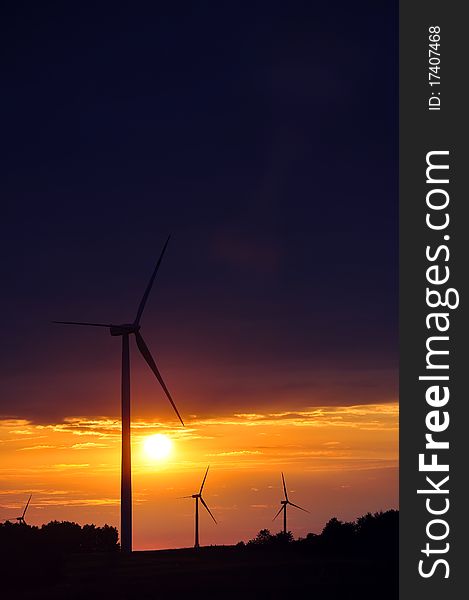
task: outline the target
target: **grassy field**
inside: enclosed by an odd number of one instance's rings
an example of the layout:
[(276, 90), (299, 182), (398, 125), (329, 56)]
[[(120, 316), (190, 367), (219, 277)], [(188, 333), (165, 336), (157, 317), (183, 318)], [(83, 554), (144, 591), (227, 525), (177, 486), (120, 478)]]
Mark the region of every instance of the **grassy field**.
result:
[(189, 549), (137, 552), (129, 556), (111, 553), (72, 555), (52, 566), (52, 577), (41, 578), (39, 573), (37, 584), (32, 578), (35, 574), (24, 570), (24, 577), (30, 579), (21, 592), (15, 584), (15, 598), (49, 600), (90, 600), (108, 598), (115, 600), (135, 600), (167, 598), (243, 598), (263, 599), (275, 598), (356, 599), (397, 599), (397, 564), (384, 558), (330, 557), (313, 555), (290, 548), (267, 549), (263, 548), (209, 547), (197, 550)]

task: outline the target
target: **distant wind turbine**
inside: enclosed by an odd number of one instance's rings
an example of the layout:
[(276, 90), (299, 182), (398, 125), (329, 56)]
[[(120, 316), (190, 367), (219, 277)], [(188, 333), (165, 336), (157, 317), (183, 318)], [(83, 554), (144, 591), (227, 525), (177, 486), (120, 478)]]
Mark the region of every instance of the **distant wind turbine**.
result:
[(287, 533), (287, 506), (290, 505), (303, 511), (309, 513), (309, 511), (289, 501), (283, 471), (282, 474), (282, 479), (285, 499), (281, 501), (281, 505), (282, 505), (280, 509), (273, 519), (273, 521), (280, 515), (283, 510), (283, 532), (285, 536)]
[(3, 520), (6, 521), (12, 521), (16, 520), (20, 524), (26, 524), (25, 519), (25, 515), (28, 508), (31, 500), (32, 494), (30, 494), (29, 498), (24, 508), (22, 515), (17, 517), (6, 519)]
[(218, 523), (203, 498), (202, 493), (209, 469), (209, 467), (207, 467), (199, 492), (195, 494), (186, 496), (180, 498), (191, 498), (195, 499), (195, 542), (194, 547), (199, 549), (199, 500), (208, 512), (215, 523)]
[(138, 308), (137, 314), (133, 322), (119, 325), (83, 322), (59, 321), (52, 321), (56, 323), (70, 325), (77, 325), (109, 328), (111, 336), (120, 336), (122, 340), (122, 365), (121, 388), (122, 423), (121, 503), (121, 548), (123, 552), (128, 553), (132, 552), (132, 504), (131, 481), (131, 434), (130, 427), (131, 423), (130, 406), (130, 362), (129, 339), (131, 334), (135, 335), (137, 347), (157, 379), (174, 410), (182, 425), (184, 425), (183, 421), (151, 354), (140, 332), (140, 321), (157, 273), (170, 238), (168, 237), (164, 245), (157, 263)]

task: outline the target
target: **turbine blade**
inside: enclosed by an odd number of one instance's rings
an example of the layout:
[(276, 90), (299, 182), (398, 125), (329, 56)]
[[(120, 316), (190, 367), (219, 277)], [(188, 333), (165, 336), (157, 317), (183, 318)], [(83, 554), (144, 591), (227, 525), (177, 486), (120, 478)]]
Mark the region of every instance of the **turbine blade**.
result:
[(200, 489), (199, 494), (201, 494), (206, 480), (209, 468), (209, 466), (208, 466), (203, 479)]
[(192, 498), (192, 495), (188, 495), (190, 496), (176, 497), (176, 499), (185, 499)]
[(301, 507), (291, 502), (287, 502), (292, 506), (295, 507), (305, 512), (310, 513), (310, 511), (308, 511), (308, 510)]
[(52, 321), (52, 323), (57, 324), (78, 325), (85, 326), (104, 327), (108, 328), (112, 326), (111, 324), (94, 323), (82, 322), (61, 321)]
[(205, 502), (203, 498), (200, 495), (200, 500), (203, 505), (206, 509), (212, 518), (215, 523), (217, 524), (217, 522), (215, 518), (211, 512), (208, 506)]
[(143, 296), (137, 311), (137, 315), (134, 322), (135, 326), (139, 324), (143, 311), (155, 279), (157, 273), (161, 263), (162, 259), (167, 247), (170, 237), (169, 235), (164, 245), (157, 263), (149, 282)]
[(273, 521), (277, 520), (276, 519), (284, 509), (284, 505), (282, 505), (282, 506), (278, 512), (272, 520)]
[(29, 498), (23, 512), (22, 517), (24, 520), (24, 517), (28, 508), (32, 495), (31, 493), (29, 497)]
[(183, 426), (185, 425), (173, 400), (169, 391), (166, 386), (153, 358), (141, 334), (137, 331), (135, 334), (136, 340), (137, 345), (143, 357), (156, 377), (170, 402), (180, 421)]
[(284, 489), (285, 499), (288, 501), (287, 489), (286, 488), (285, 480), (283, 472), (282, 473), (283, 489)]

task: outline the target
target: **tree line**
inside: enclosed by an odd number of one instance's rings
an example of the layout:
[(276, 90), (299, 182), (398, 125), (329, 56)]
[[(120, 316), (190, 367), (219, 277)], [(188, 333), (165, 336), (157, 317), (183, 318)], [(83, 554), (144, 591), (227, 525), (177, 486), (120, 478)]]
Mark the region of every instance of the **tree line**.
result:
[(24, 524), (15, 524), (8, 521), (0, 525), (0, 551), (4, 553), (26, 548), (30, 551), (34, 549), (38, 551), (59, 550), (64, 553), (95, 552), (107, 552), (119, 550), (118, 537), (118, 530), (114, 527), (106, 524), (101, 527), (90, 524), (81, 526), (74, 522), (54, 520), (40, 527)]
[(377, 554), (398, 558), (398, 546), (399, 512), (395, 510), (389, 510), (384, 512), (368, 513), (350, 522), (338, 520), (335, 516), (327, 522), (320, 534), (309, 533), (304, 537), (295, 540), (291, 532), (273, 534), (267, 529), (260, 530), (256, 536), (245, 544), (244, 542), (239, 542), (237, 547), (256, 548), (271, 548), (289, 546), (307, 550), (330, 554), (345, 554), (358, 552), (371, 555)]
[[(368, 513), (350, 522), (338, 520), (335, 516), (327, 522), (320, 534), (309, 533), (304, 537), (295, 540), (291, 532), (281, 532), (274, 534), (267, 529), (260, 530), (256, 536), (247, 542), (238, 542), (237, 548), (267, 548), (282, 547), (288, 545), (331, 553), (338, 553), (359, 550), (371, 553), (378, 551), (397, 555), (398, 547), (398, 523), (399, 513), (396, 509), (384, 512)], [(50, 550), (64, 554), (86, 552), (113, 552), (119, 549), (118, 529), (106, 524), (101, 527), (90, 524), (82, 525), (67, 521), (52, 521), (39, 527), (22, 524), (15, 524), (8, 521), (0, 525), (0, 550), (2, 554), (23, 550), (40, 552)]]

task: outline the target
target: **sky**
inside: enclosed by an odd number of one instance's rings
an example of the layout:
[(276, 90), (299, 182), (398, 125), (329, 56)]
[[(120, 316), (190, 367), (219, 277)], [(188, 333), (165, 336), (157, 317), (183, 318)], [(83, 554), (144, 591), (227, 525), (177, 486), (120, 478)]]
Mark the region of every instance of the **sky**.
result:
[[(3, 198), (0, 273), (2, 284), (3, 343), (0, 349), (0, 518), (8, 517), (32, 490), (31, 523), (57, 518), (118, 525), (120, 346), (106, 331), (68, 328), (51, 324), (52, 320), (131, 322), (166, 236), (172, 236), (142, 320), (142, 332), (188, 426), (181, 432), (156, 381), (132, 345), (135, 546), (145, 548), (191, 544), (192, 506), (174, 498), (193, 492), (208, 463), (207, 500), (220, 519), (219, 527), (207, 522), (206, 543), (228, 543), (252, 536), (263, 526), (270, 527), (280, 499), (280, 470), (284, 470), (296, 502), (312, 511), (291, 516), (295, 534), (319, 530), (331, 515), (353, 518), (366, 511), (397, 507), (397, 28), (394, 3), (333, 4), (252, 2), (245, 6), (206, 2), (163, 10), (151, 4), (92, 8), (52, 3), (42, 6), (26, 2), (1, 8), (2, 131), (0, 192)], [(163, 461), (149, 460), (141, 448), (145, 437), (161, 432), (173, 439), (173, 453)]]

